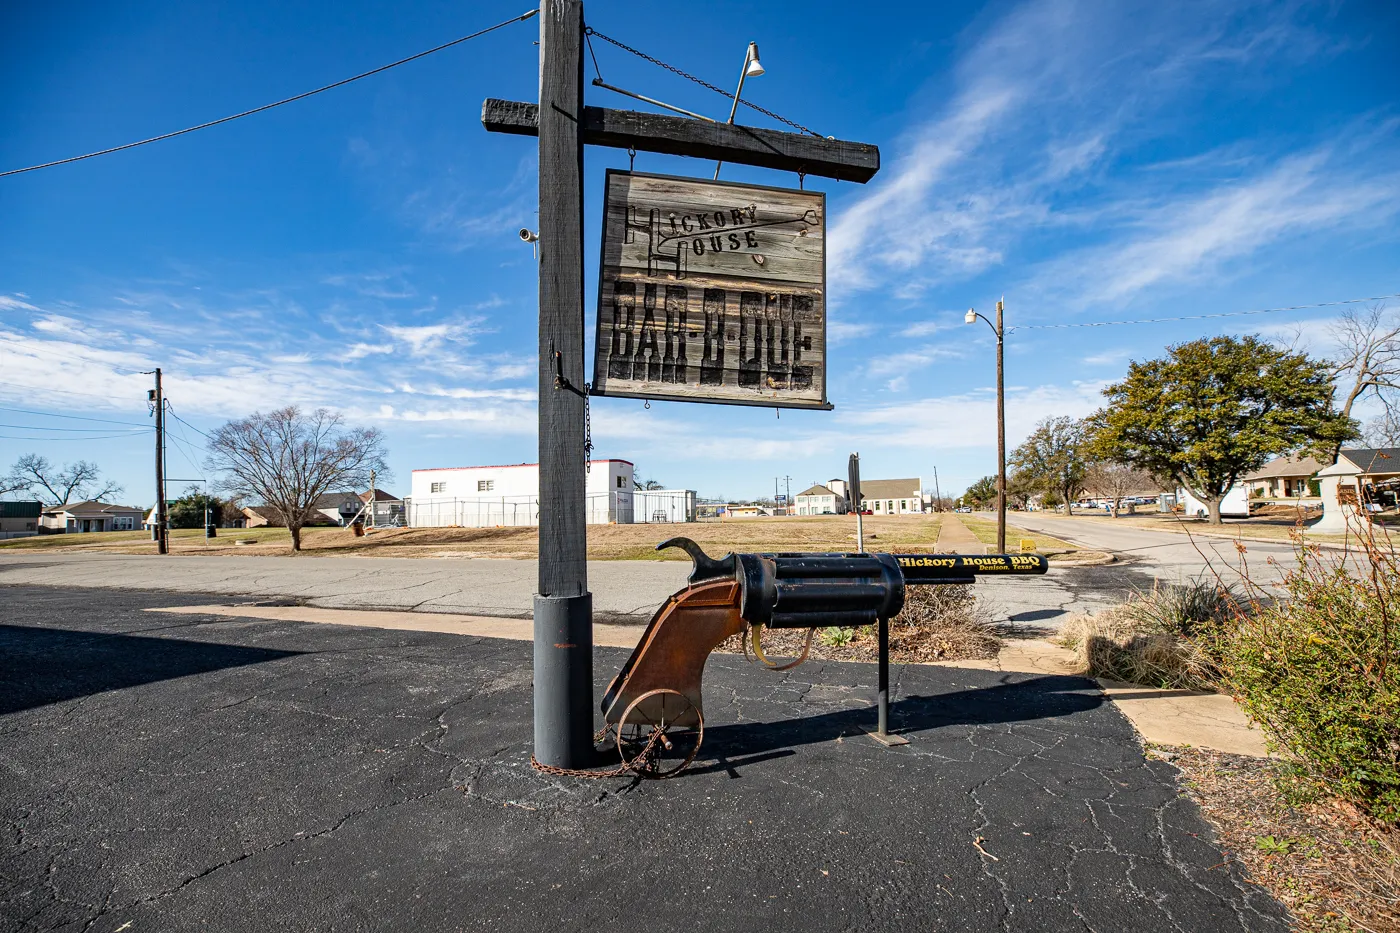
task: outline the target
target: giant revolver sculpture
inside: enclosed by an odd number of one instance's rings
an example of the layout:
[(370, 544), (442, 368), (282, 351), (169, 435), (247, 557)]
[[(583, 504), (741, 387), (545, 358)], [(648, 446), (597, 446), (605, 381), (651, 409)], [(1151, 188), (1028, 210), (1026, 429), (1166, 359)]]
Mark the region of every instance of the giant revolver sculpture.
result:
[[(636, 648), (606, 690), (602, 703), (607, 728), (614, 729), (623, 764), (646, 777), (670, 777), (693, 761), (703, 738), (702, 673), (709, 654), (726, 639), (745, 633), (757, 659), (773, 670), (785, 670), (805, 660), (816, 627), (882, 625), (902, 609), (906, 585), (972, 583), (978, 575), (1033, 575), (1046, 573), (1048, 562), (1040, 555), (870, 554), (796, 553), (772, 554), (730, 554), (718, 560), (710, 557), (688, 538), (672, 538), (656, 548), (682, 547), (695, 563), (686, 588), (673, 595), (653, 616)], [(798, 659), (781, 667), (770, 662), (761, 649), (763, 628), (808, 628), (806, 646)], [(886, 689), (887, 642), (881, 637), (881, 688)], [(882, 693), (880, 733), (884, 732), (885, 697)]]

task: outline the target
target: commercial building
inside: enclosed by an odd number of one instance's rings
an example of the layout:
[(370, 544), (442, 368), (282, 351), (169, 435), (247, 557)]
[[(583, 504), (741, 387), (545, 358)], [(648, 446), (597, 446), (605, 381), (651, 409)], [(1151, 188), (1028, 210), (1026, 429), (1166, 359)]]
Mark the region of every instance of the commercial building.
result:
[(882, 480), (874, 479), (860, 481), (860, 491), (864, 510), (877, 515), (918, 514), (924, 511), (921, 477)]
[(42, 503), (37, 501), (0, 501), (0, 539), (34, 536), (38, 534), (39, 521), (43, 510)]
[[(421, 469), (412, 472), (411, 494), (404, 502), (409, 525), (413, 527), (477, 527), (538, 525), (539, 519), (539, 465), (532, 463), (522, 464)], [(696, 492), (689, 490), (634, 490), (634, 464), (622, 459), (591, 460), (585, 484), (587, 522), (591, 524), (694, 521)]]
[(848, 509), (843, 485), (843, 493), (835, 492), (829, 485), (814, 485), (795, 497), (797, 515), (845, 514)]

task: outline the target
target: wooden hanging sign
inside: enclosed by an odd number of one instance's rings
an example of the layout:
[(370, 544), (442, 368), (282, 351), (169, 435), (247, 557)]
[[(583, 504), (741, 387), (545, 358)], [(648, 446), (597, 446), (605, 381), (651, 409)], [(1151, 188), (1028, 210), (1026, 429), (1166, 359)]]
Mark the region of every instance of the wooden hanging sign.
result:
[(824, 193), (610, 170), (606, 179), (594, 373), (592, 395), (796, 408), (831, 409), (826, 397), (825, 198)]

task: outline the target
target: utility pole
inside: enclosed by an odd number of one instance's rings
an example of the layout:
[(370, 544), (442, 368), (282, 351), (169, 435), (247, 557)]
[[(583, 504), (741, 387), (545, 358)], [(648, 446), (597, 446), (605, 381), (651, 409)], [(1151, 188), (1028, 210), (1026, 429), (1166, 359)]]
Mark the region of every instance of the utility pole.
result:
[(791, 478), (788, 474), (783, 477), (785, 488), (785, 505), (789, 510), (789, 514), (791, 514), (790, 510), (792, 505), (791, 486)]
[(548, 766), (575, 768), (592, 766), (597, 755), (593, 743), (592, 615), (586, 568), (585, 442), (583, 261), (583, 6), (580, 0), (542, 0), (540, 7), (540, 72), (538, 114), (539, 219), (538, 452), (540, 467), (538, 587), (534, 602), (534, 744), (536, 761)]
[(935, 503), (934, 512), (941, 512), (941, 494), (936, 465), (933, 469), (935, 481)]
[(376, 477), (376, 471), (371, 470), (370, 475), (369, 501), (370, 511), (370, 517), (369, 524), (371, 528), (375, 528), (376, 491), (375, 493)]
[(155, 476), (157, 497), (155, 513), (156, 517), (156, 525), (154, 532), (158, 553), (162, 555), (168, 554), (168, 530), (165, 482), (165, 431), (164, 404), (161, 367), (154, 370), (155, 388), (149, 392), (149, 399), (154, 405), (156, 431)]

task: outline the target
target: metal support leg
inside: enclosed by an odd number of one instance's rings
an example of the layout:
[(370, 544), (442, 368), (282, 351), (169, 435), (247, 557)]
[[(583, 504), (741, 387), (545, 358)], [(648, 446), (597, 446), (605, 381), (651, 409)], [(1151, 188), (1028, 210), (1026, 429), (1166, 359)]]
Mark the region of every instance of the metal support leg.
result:
[(591, 618), (591, 595), (556, 597), (534, 595), (534, 744), (536, 759), (542, 763), (558, 767), (585, 768), (593, 766), (596, 755), (593, 743), (592, 661), (593, 641)]
[(908, 740), (901, 736), (890, 734), (888, 730), (889, 672), (889, 636), (888, 619), (881, 617), (878, 621), (878, 670), (877, 729), (870, 735), (885, 746), (903, 745), (908, 744)]

